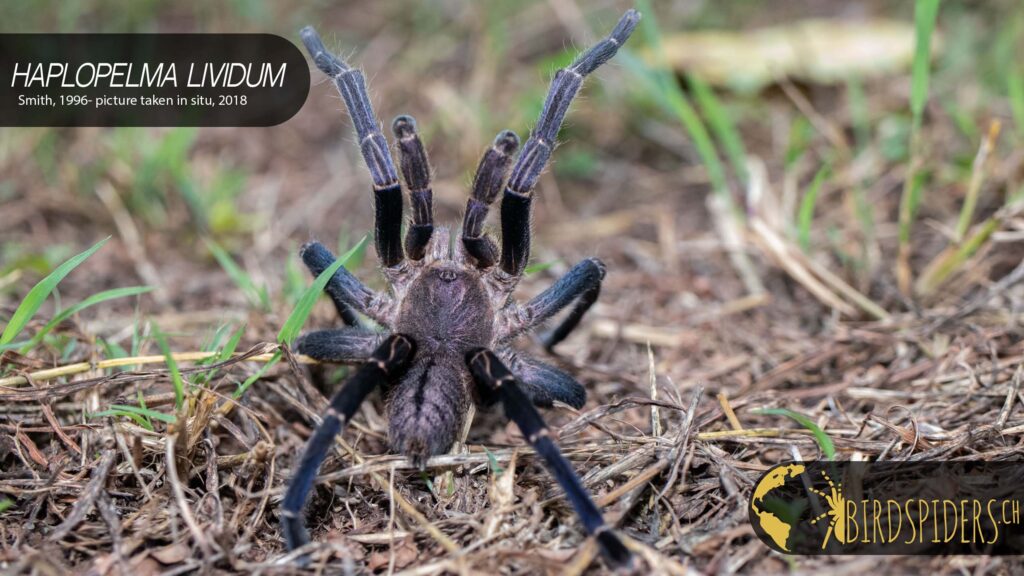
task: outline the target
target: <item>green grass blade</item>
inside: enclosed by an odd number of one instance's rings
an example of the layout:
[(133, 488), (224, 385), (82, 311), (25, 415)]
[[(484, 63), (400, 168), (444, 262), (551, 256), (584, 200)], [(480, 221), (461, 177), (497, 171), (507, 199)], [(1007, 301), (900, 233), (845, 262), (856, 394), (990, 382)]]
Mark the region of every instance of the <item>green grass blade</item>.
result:
[(912, 117), (912, 124), (910, 136), (910, 161), (900, 200), (898, 222), (899, 246), (897, 268), (897, 279), (901, 292), (909, 294), (911, 280), (910, 257), (911, 248), (909, 243), (911, 229), (921, 198), (923, 179), (920, 172), (922, 165), (922, 157), (920, 133), (924, 109), (928, 99), (931, 58), (931, 41), (938, 15), (939, 0), (915, 0), (915, 52), (912, 67), (911, 105)]
[(176, 422), (176, 417), (172, 414), (166, 414), (148, 408), (128, 405), (112, 404), (109, 409), (99, 412), (89, 414), (89, 418), (94, 418), (115, 416), (128, 417), (138, 423), (142, 426), (152, 430), (151, 420), (157, 420), (165, 423), (172, 424)]
[(371, 235), (366, 242), (361, 240), (352, 248), (347, 251), (344, 250), (344, 246), (348, 245), (348, 243), (340, 244), (338, 248), (339, 252), (343, 254), (342, 258), (346, 258), (345, 267), (348, 269), (357, 269), (362, 266), (366, 259), (369, 239), (373, 239)]
[(824, 455), (830, 460), (834, 460), (836, 453), (834, 444), (829, 436), (819, 426), (806, 416), (797, 412), (788, 409), (780, 408), (773, 408), (769, 409), (761, 409), (753, 410), (754, 413), (764, 415), (775, 415), (788, 417), (795, 421), (812, 432)]
[(715, 95), (713, 90), (703, 81), (696, 76), (690, 75), (688, 80), (698, 104), (709, 124), (714, 135), (733, 167), (734, 172), (744, 186), (748, 182), (747, 159), (747, 154), (740, 134), (730, 117)]
[(910, 223), (917, 208), (920, 202), (922, 189), (927, 175), (918, 169), (911, 167), (911, 177), (904, 187), (900, 205), (900, 221), (898, 231), (900, 245), (909, 245), (911, 229)]
[(175, 423), (176, 419), (175, 415), (162, 413), (151, 409), (129, 405), (112, 404), (109, 409), (111, 409), (138, 414), (153, 420), (156, 420), (167, 423)]
[(871, 136), (871, 130), (869, 106), (861, 78), (852, 75), (846, 82), (846, 91), (848, 99), (850, 115), (854, 130), (856, 148), (858, 152), (864, 149), (870, 144)]
[[(298, 265), (299, 258), (295, 257), (291, 257), (286, 259), (282, 292), (286, 303), (293, 306), (298, 302), (306, 287), (305, 275)], [(290, 253), (295, 253), (295, 250), (289, 250)]]
[(804, 252), (810, 252), (810, 230), (813, 220), (815, 208), (820, 191), (823, 185), (830, 175), (831, 169), (830, 164), (825, 164), (819, 170), (812, 181), (800, 203), (798, 218), (798, 241)]
[(638, 8), (646, 17), (641, 19), (640, 26), (646, 42), (661, 62), (653, 67), (647, 65), (627, 51), (620, 52), (619, 56), (621, 63), (642, 81), (645, 92), (654, 98), (668, 112), (676, 117), (690, 136), (706, 170), (713, 190), (723, 198), (733, 214), (742, 219), (742, 214), (737, 210), (729, 192), (725, 171), (709, 132), (677, 81), (674, 74), (665, 64), (661, 35), (656, 22), (655, 14), (648, 1), (639, 1)]
[(176, 411), (180, 411), (184, 405), (185, 391), (184, 381), (181, 375), (176, 362), (173, 357), (164, 334), (154, 324), (153, 329), (153, 336), (165, 357), (166, 363), (170, 372), (175, 394), (175, 405)]
[(218, 355), (216, 359), (213, 363), (218, 363), (223, 362), (231, 358), (235, 351), (246, 329), (246, 325), (243, 323), (232, 335), (227, 343)]
[[(222, 341), (230, 326), (227, 322), (218, 326), (208, 338), (204, 340), (199, 349), (204, 352), (212, 352), (220, 348)], [(206, 364), (211, 362), (212, 358), (205, 360)], [(201, 364), (204, 361), (200, 361)]]
[(76, 304), (60, 312), (37, 333), (21, 351), (22, 355), (35, 346), (50, 332), (66, 319), (83, 310), (97, 304), (110, 300), (138, 295), (150, 292), (154, 288), (147, 286), (137, 286), (113, 289), (95, 294)]
[(236, 399), (240, 398), (254, 382), (261, 378), (270, 368), (280, 361), (282, 355), (280, 351), (277, 351), (259, 370), (244, 381), (233, 394), (233, 398)]
[(351, 258), (362, 251), (369, 240), (369, 236), (364, 236), (357, 245), (349, 250), (323, 271), (305, 291), (282, 327), (278, 334), (278, 342), (289, 346), (299, 334), (314, 306), (328, 282), (338, 269), (346, 265)]
[(555, 260), (550, 262), (535, 263), (527, 266), (524, 270), (524, 275), (530, 275), (538, 273), (548, 269), (561, 261)]
[(1015, 122), (1018, 134), (1018, 138), (1024, 140), (1024, 71), (1020, 70), (1014, 70), (1009, 72), (1007, 76), (1009, 101), (1010, 100), (1012, 114)]
[(489, 464), (495, 476), (500, 476), (504, 473), (504, 469), (500, 465), (493, 453), (484, 446), (484, 450), (487, 456)]
[(0, 336), (0, 345), (8, 344), (12, 342), (24, 328), (56, 287), (69, 273), (102, 247), (110, 238), (109, 236), (94, 245), (90, 248), (66, 261), (35, 285), (29, 292), (18, 307)]
[(1001, 130), (1001, 123), (997, 120), (993, 120), (990, 124), (987, 135), (983, 138), (976, 156), (972, 164), (972, 170), (967, 190), (955, 230), (954, 239), (957, 243), (962, 242), (969, 230), (985, 178), (988, 158), (995, 147)]
[(155, 429), (150, 421), (138, 414), (131, 412), (120, 410), (107, 410), (91, 414), (87, 416), (91, 418), (104, 417), (127, 417), (141, 427), (152, 432)]
[(931, 56), (931, 41), (936, 24), (940, 0), (916, 0), (915, 7), (915, 51), (912, 68), (911, 107), (913, 118), (913, 132), (919, 131), (925, 105), (928, 99)]
[[(245, 331), (246, 326), (243, 322), (231, 335), (226, 343), (219, 350), (216, 354), (204, 360), (197, 362), (197, 364), (204, 365), (211, 365), (223, 362), (231, 358), (235, 351)], [(215, 369), (197, 374), (192, 378), (194, 383), (201, 386), (213, 380), (219, 374), (219, 370)], [(219, 328), (208, 348), (204, 347), (204, 351), (214, 351), (220, 346), (220, 342), (223, 338), (223, 335), (230, 325), (226, 324)]]
[[(145, 400), (143, 393), (141, 389), (137, 389), (136, 392), (139, 407), (145, 410), (148, 409)], [(152, 420), (148, 417), (144, 417), (148, 427), (148, 429), (153, 430)]]
[(257, 286), (248, 273), (239, 266), (231, 255), (212, 239), (203, 239), (211, 253), (231, 279), (242, 291), (253, 306), (266, 310), (270, 309), (269, 297), (265, 287), (261, 288)]
[(123, 358), (129, 356), (128, 352), (123, 347), (116, 343), (105, 339), (101, 339), (101, 343), (104, 349), (105, 358)]

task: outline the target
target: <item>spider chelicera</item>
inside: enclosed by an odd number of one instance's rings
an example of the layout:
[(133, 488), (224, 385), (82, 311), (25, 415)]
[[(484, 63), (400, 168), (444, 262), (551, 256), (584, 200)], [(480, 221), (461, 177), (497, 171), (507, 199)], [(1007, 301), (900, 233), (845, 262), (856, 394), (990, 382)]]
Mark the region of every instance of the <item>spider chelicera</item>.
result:
[[(595, 536), (603, 556), (612, 566), (629, 566), (632, 555), (603, 517), (572, 468), (556, 446), (535, 406), (550, 407), (556, 400), (579, 409), (585, 401), (585, 390), (570, 374), (511, 349), (512, 341), (572, 305), (564, 320), (541, 338), (549, 350), (565, 338), (597, 299), (606, 269), (598, 259), (585, 259), (536, 297), (522, 305), (511, 297), (529, 258), (532, 191), (552, 152), (564, 116), (587, 75), (613, 57), (638, 24), (640, 13), (629, 9), (608, 36), (578, 56), (573, 63), (555, 74), (537, 123), (518, 156), (519, 139), (512, 131), (502, 131), (480, 161), (464, 216), (460, 241), (451, 248), (447, 228), (434, 228), (429, 163), (412, 117), (400, 115), (393, 123), (403, 178), (410, 197), (412, 217), (402, 246), (403, 191), (389, 148), (371, 106), (362, 72), (327, 51), (312, 26), (301, 30), (302, 39), (317, 67), (334, 81), (347, 107), (372, 178), (375, 203), (375, 246), (389, 289), (388, 294), (372, 292), (342, 266), (325, 287), (347, 327), (306, 333), (296, 344), (297, 351), (323, 362), (362, 363), (331, 399), (323, 419), (310, 438), (283, 500), (282, 525), (289, 550), (308, 542), (302, 511), (317, 473), (336, 437), (371, 391), (379, 387), (385, 391), (389, 446), (422, 467), (430, 456), (448, 452), (461, 431), (472, 401), (484, 405), (500, 402), (563, 489), (589, 535)], [(300, 256), (315, 277), (329, 267), (335, 259), (323, 245), (314, 241), (302, 247)], [(489, 207), (501, 192), (501, 249), (483, 230)], [(384, 333), (361, 328), (356, 312), (386, 328)]]

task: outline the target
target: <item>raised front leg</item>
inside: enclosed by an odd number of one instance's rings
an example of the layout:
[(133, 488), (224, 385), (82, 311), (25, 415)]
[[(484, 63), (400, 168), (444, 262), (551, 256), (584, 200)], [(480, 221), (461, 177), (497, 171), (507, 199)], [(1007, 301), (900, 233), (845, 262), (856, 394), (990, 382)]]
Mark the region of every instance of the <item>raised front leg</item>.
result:
[(472, 263), (480, 269), (490, 268), (498, 259), (497, 249), (493, 241), (482, 232), (490, 207), (502, 189), (514, 154), (519, 144), (518, 136), (513, 131), (505, 130), (498, 134), (493, 143), (480, 160), (474, 179), (471, 196), (467, 202), (461, 237), (465, 252), (471, 259)]
[(532, 200), (532, 192), (555, 147), (558, 132), (572, 101), (581, 87), (585, 77), (613, 57), (629, 37), (639, 22), (640, 16), (636, 10), (629, 10), (623, 15), (610, 35), (578, 56), (570, 66), (557, 72), (552, 81), (540, 116), (513, 167), (504, 193), (501, 207), (502, 235), (501, 270), (516, 277), (521, 275), (528, 261), (530, 250), (530, 208)]
[(327, 51), (317, 33), (310, 25), (300, 31), (303, 42), (318, 68), (333, 80), (345, 104), (355, 128), (360, 149), (373, 181), (375, 204), (375, 243), (379, 259), (385, 267), (397, 266), (404, 258), (401, 242), (401, 233), (403, 202), (401, 188), (388, 143), (380, 128), (380, 122), (375, 115), (368, 95), (363, 73)]
[(372, 354), (368, 361), (351, 376), (333, 396), (320, 424), (311, 436), (283, 499), (281, 517), (282, 526), (288, 550), (294, 550), (309, 541), (302, 512), (318, 471), (327, 455), (335, 437), (347, 424), (366, 397), (374, 388), (396, 382), (407, 369), (415, 353), (415, 343), (407, 336), (396, 334), (388, 337)]
[(550, 432), (517, 379), (491, 350), (478, 349), (467, 353), (466, 360), (474, 380), (483, 397), (495, 398), (502, 403), (509, 419), (515, 422), (523, 435), (541, 457), (549, 471), (563, 489), (589, 535), (596, 537), (602, 555), (609, 564), (615, 567), (628, 566), (632, 560), (632, 555), (610, 526), (606, 524), (600, 512), (571, 466), (550, 437)]
[(412, 219), (405, 237), (405, 249), (408, 257), (413, 260), (421, 260), (424, 256), (434, 229), (432, 202), (431, 171), (426, 151), (418, 134), (415, 120), (410, 116), (405, 115), (395, 118), (392, 129), (398, 143), (401, 171), (410, 195), (412, 211)]

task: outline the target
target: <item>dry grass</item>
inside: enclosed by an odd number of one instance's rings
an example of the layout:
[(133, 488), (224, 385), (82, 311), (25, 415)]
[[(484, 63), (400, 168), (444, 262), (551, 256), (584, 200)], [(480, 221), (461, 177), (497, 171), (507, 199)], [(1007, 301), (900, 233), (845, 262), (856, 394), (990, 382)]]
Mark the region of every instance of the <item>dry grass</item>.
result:
[[(898, 214), (908, 160), (880, 153), (885, 128), (861, 150), (847, 141), (856, 127), (843, 89), (786, 84), (750, 100), (732, 100), (750, 160), (747, 184), (728, 183), (746, 218), (737, 222), (710, 201), (708, 177), (682, 129), (642, 97), (626, 90), (633, 76), (622, 66), (600, 73), (574, 111), (557, 167), (542, 178), (536, 210), (536, 261), (555, 264), (526, 278), (519, 295), (534, 295), (578, 258), (597, 254), (610, 268), (599, 304), (553, 360), (583, 381), (590, 396), (582, 411), (561, 407), (546, 413), (567, 456), (651, 573), (884, 572), (1019, 573), (1018, 557), (782, 557), (757, 541), (747, 520), (748, 491), (761, 472), (783, 460), (821, 456), (814, 435), (787, 419), (753, 412), (781, 406), (808, 415), (830, 436), (841, 459), (1020, 459), (1024, 430), (1021, 389), (1024, 305), (1021, 204), (1008, 201), (1024, 181), (1024, 160), (1005, 99), (977, 100), (978, 82), (944, 83), (940, 70), (920, 137), (931, 178), (911, 239), (908, 266), (928, 286), (902, 293), (897, 283)], [(112, 242), (61, 284), (62, 301), (75, 302), (102, 289), (144, 283), (159, 287), (138, 304), (114, 302), (78, 315), (25, 356), (9, 350), (0, 357), (0, 503), (0, 569), (12, 574), (292, 573), (278, 528), (278, 504), (298, 454), (342, 373), (286, 355), (237, 399), (233, 394), (275, 351), (274, 336), (290, 310), (286, 272), (295, 247), (312, 235), (333, 242), (341, 228), (353, 244), (371, 215), (367, 183), (335, 101), (321, 85), (295, 120), (277, 128), (200, 130), (186, 160), (197, 184), (209, 185), (228, 166), (248, 174), (234, 207), (256, 223), (218, 231), (198, 230), (190, 206), (167, 185), (155, 219), (136, 203), (141, 167), (115, 143), (167, 137), (168, 131), (22, 130), (4, 132), (0, 172), (13, 189), (0, 215), (4, 255), (38, 253), (55, 243), (80, 247), (113, 233)], [(429, 461), (425, 474), (387, 451), (385, 422), (375, 397), (336, 445), (310, 503), (312, 573), (601, 574), (604, 570), (560, 493), (515, 429), (494, 412), (478, 412), (464, 447)], [(543, 90), (536, 60), (562, 47), (562, 38), (592, 39), (580, 4), (554, 0), (515, 11), (503, 41), (493, 39), (495, 16), (476, 8), (424, 36), (408, 35), (413, 18), (391, 1), (362, 12), (310, 14), (344, 46), (358, 46), (382, 117), (410, 111), (420, 119), (435, 168), (438, 219), (455, 223), (465, 200), (469, 170), (492, 133), (509, 123), (523, 132), (533, 110), (516, 95)], [(872, 125), (885, 127), (905, 113), (909, 81), (902, 77), (864, 85)], [(232, 253), (256, 286), (268, 286), (270, 312), (254, 307), (209, 255), (200, 237), (211, 234)], [(834, 167), (816, 202), (808, 252), (797, 243), (795, 205), (826, 158)], [(246, 325), (239, 354), (215, 366), (197, 365), (210, 332), (224, 322)], [(0, 277), (0, 317), (7, 318), (37, 275), (23, 266)], [(140, 405), (176, 418), (146, 428), (127, 418), (90, 418), (113, 404)], [(153, 325), (167, 334), (189, 392), (177, 411), (172, 377), (150, 332)], [(803, 117), (812, 128), (804, 156), (788, 163), (786, 130)], [(963, 134), (950, 110), (959, 106), (980, 126), (974, 139)], [(748, 24), (801, 14), (803, 4), (792, 1), (773, 15), (751, 15)], [(999, 21), (1011, 5), (996, 3), (986, 11), (965, 13), (981, 22)], [(326, 327), (337, 321), (323, 302), (307, 326)], [(873, 231), (856, 214), (857, 193), (873, 209)], [(105, 342), (116, 343), (137, 358), (110, 360)], [(991, 118), (1003, 117), (1003, 135), (984, 138)], [(961, 205), (971, 196), (971, 226), (961, 227)], [(28, 330), (39, 330), (53, 311), (46, 307)], [(370, 256), (358, 274), (374, 279)], [(611, 21), (620, 6), (607, 6), (602, 22)], [(49, 148), (60, 164), (48, 169)]]

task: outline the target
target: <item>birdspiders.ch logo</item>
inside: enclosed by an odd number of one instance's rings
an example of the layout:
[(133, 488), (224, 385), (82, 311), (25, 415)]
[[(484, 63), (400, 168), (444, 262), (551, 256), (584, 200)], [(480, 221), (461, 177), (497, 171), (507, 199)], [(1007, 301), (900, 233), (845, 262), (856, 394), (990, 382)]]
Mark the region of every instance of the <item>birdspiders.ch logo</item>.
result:
[(1021, 505), (1024, 500), (1024, 462), (812, 462), (781, 463), (767, 470), (753, 486), (748, 504), (750, 522), (758, 538), (772, 549), (785, 554), (809, 555), (830, 554), (1019, 554), (1024, 552), (1024, 524), (1021, 517)]

